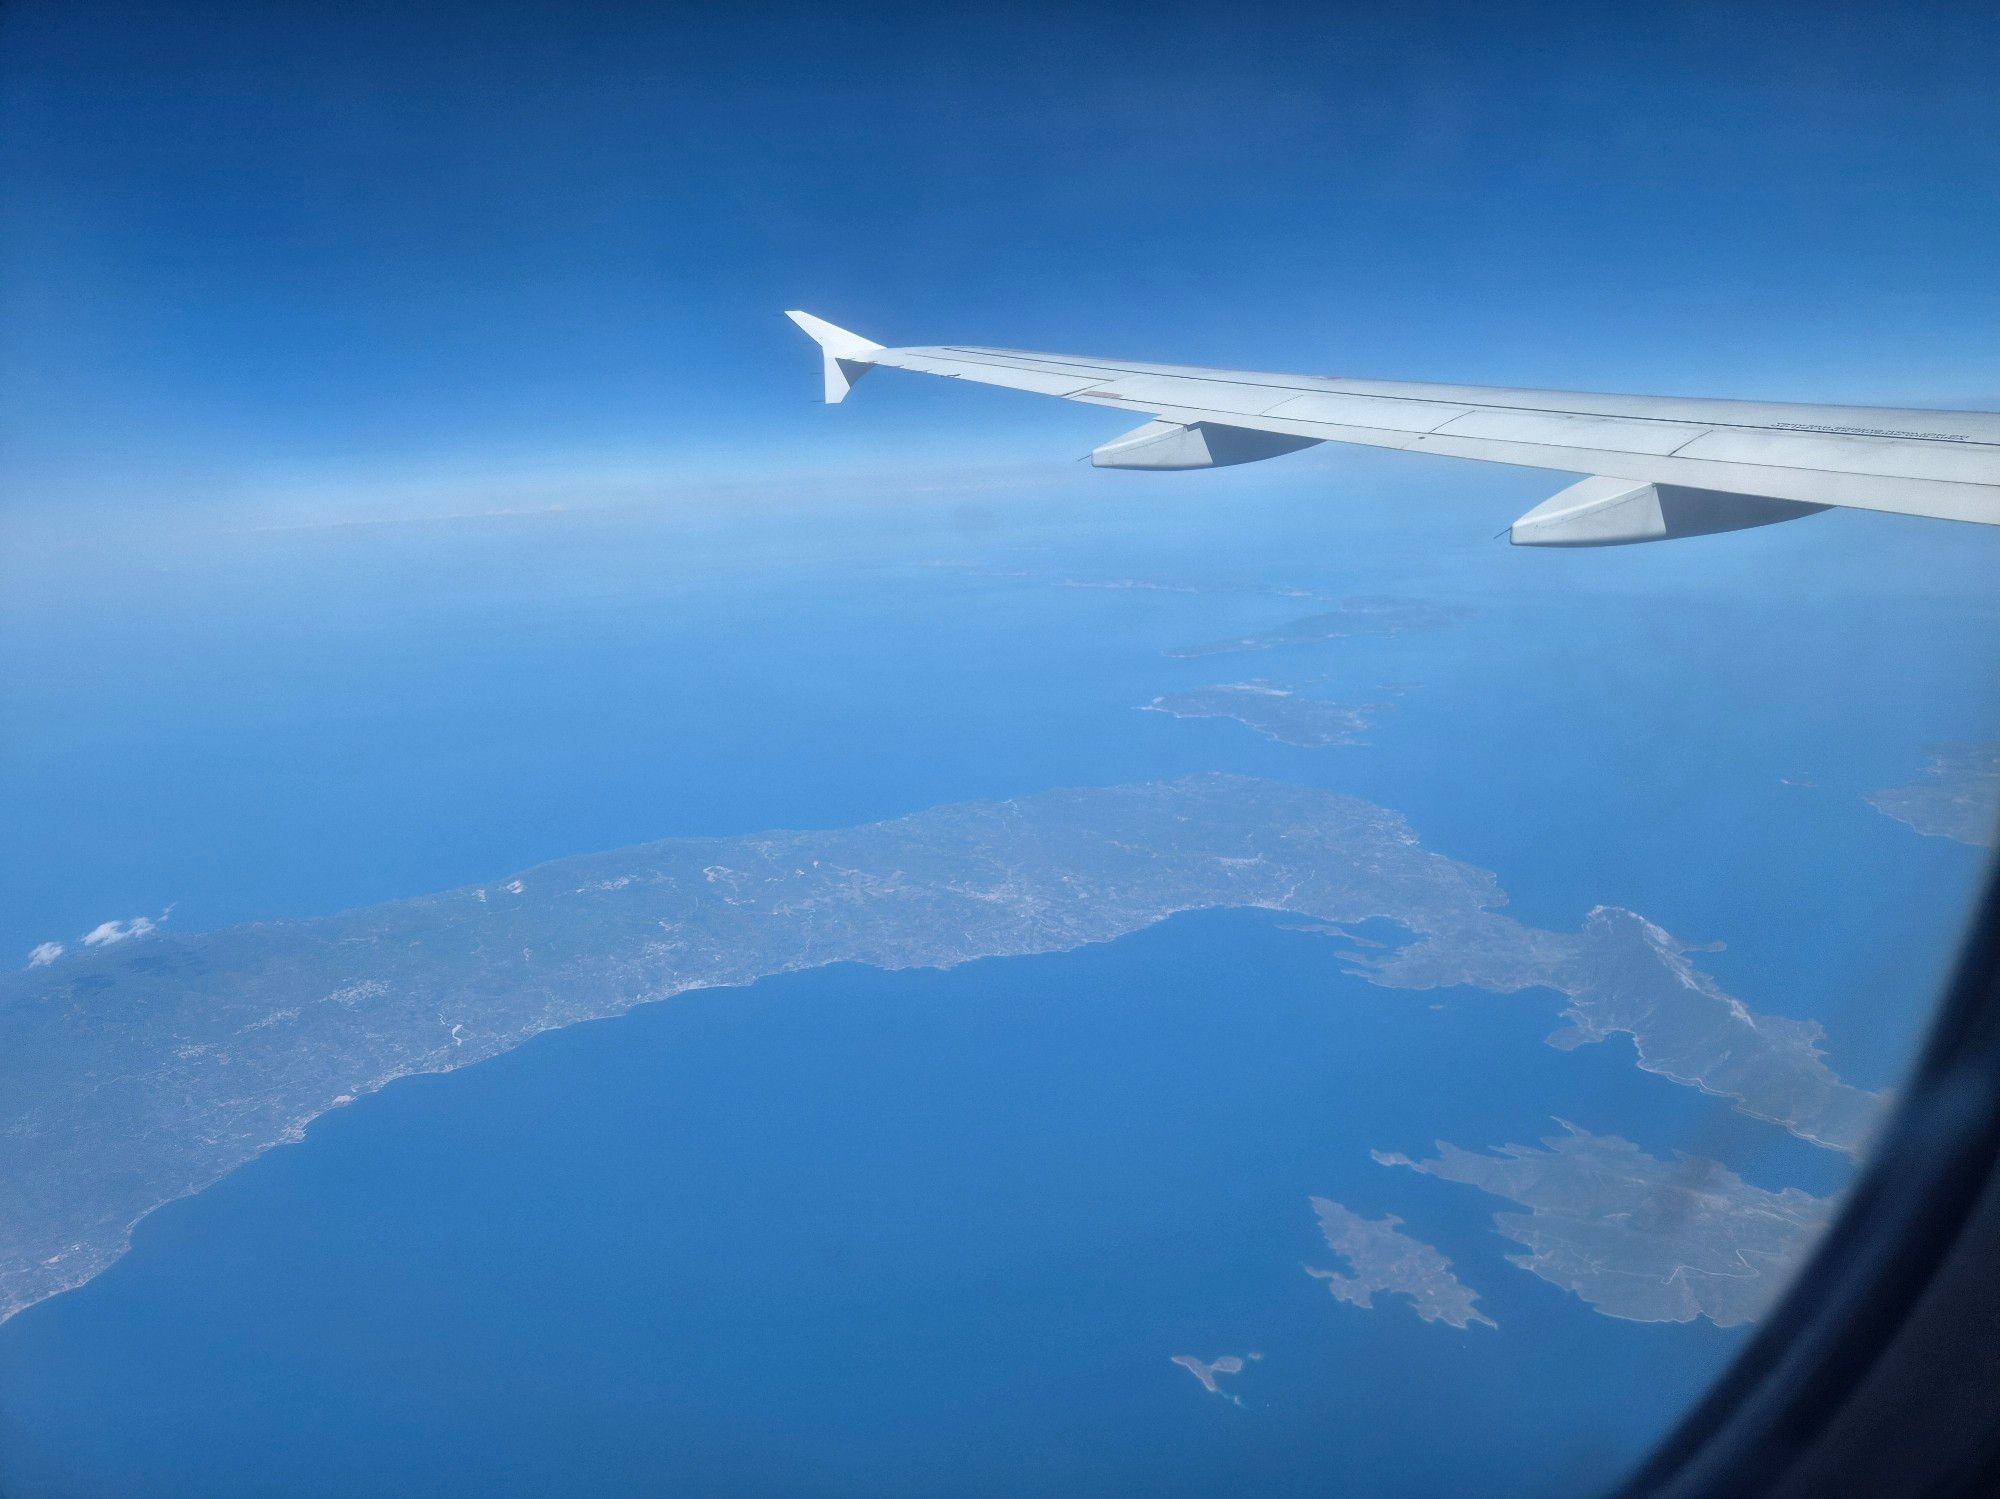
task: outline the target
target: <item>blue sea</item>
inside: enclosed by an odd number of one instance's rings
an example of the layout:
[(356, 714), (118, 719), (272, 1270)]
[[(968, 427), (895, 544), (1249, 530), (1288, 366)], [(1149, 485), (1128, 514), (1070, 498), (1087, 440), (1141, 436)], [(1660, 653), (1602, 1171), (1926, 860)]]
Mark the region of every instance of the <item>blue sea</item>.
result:
[[(132, 1252), (99, 1279), (0, 1326), (0, 1485), (8, 1494), (1549, 1493), (1601, 1485), (1640, 1454), (1742, 1342), (1742, 1330), (1621, 1323), (1506, 1262), (1491, 1197), (1370, 1161), (1368, 1151), (1531, 1143), (1564, 1119), (1644, 1146), (1718, 1156), (1758, 1185), (1837, 1191), (1846, 1163), (1635, 1069), (1627, 1042), (1556, 1053), (1553, 996), (1388, 992), (1341, 974), (1335, 945), (1266, 915), (1187, 916), (1106, 946), (928, 973), (839, 968), (693, 996), (556, 1034), (458, 1074), (400, 1081), (139, 1227)], [(260, 531), (17, 551), (0, 610), (0, 705), (11, 807), (0, 829), (0, 952), (146, 913), (191, 928), (326, 912), (496, 877), (545, 859), (666, 836), (852, 824), (954, 801), (1225, 769), (1326, 786), (1403, 811), (1427, 848), (1495, 870), (1521, 921), (1568, 931), (1600, 902), (1630, 907), (1690, 942), (1727, 944), (1698, 961), (1752, 1008), (1822, 1021), (1831, 1064), (1866, 1087), (1893, 1086), (1920, 1034), (1984, 857), (1881, 816), (1864, 795), (1919, 778), (1931, 744), (1997, 737), (1995, 537), (1849, 514), (1700, 542), (1605, 553), (1523, 553), (1486, 538), (1548, 491), (1535, 477), (1357, 466), (1337, 501), (1297, 477), (1139, 489), (1104, 477), (961, 499), (785, 497)], [(1300, 1267), (1331, 1264), (1305, 1200), (1315, 1193), (1403, 1226), (1447, 1254), (1500, 1330), (1424, 1325), (1392, 1295), (1369, 1311), (1336, 1303)], [(1161, 693), (1258, 678), (1383, 708), (1366, 747), (1300, 750), (1231, 723), (1135, 711)], [(1463, 612), (1452, 626), (1190, 661), (1163, 653), (1319, 611), (1274, 589), (1410, 598)], [(1168, 1360), (1258, 1351), (1227, 1404)]]

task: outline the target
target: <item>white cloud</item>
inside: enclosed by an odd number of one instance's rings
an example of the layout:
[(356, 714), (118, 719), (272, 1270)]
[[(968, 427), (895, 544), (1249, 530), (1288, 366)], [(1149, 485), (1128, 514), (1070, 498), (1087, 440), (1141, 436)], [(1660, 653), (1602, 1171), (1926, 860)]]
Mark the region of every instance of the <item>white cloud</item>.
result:
[(166, 912), (158, 920), (144, 916), (138, 916), (122, 922), (115, 920), (103, 922), (82, 937), (81, 942), (87, 947), (102, 946), (152, 934), (166, 918)]
[(45, 940), (30, 951), (27, 967), (34, 968), (51, 964), (65, 952), (64, 944)]

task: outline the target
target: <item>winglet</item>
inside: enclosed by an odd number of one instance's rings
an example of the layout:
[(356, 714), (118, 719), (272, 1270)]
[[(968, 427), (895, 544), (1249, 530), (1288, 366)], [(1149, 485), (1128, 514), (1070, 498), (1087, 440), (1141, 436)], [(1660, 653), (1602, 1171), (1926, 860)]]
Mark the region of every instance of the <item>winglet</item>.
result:
[(802, 311), (790, 310), (785, 314), (821, 347), (824, 360), (824, 399), (830, 405), (843, 400), (855, 382), (873, 366), (872, 355), (885, 347)]

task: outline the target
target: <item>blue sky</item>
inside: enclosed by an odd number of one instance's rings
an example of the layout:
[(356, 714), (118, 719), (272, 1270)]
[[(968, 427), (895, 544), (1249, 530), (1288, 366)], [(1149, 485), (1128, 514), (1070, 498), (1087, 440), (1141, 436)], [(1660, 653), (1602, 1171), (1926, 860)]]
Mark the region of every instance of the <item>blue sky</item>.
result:
[(1999, 324), (2000, 20), (1987, 6), (1523, 7), (736, 7), (353, 5), (72, 4), (9, 6), (0, 125), (8, 336), (0, 355), (4, 505), (22, 532), (247, 508), (262, 516), (455, 506), (515, 489), (668, 493), (702, 483), (786, 487), (821, 469), (889, 487), (957, 466), (1063, 464), (1108, 433), (1103, 415), (1018, 396), (882, 378), (838, 413), (817, 408), (812, 353), (777, 312), (800, 304), (890, 343), (947, 340), (1359, 375), (1907, 404), (2000, 405), (1991, 334)]

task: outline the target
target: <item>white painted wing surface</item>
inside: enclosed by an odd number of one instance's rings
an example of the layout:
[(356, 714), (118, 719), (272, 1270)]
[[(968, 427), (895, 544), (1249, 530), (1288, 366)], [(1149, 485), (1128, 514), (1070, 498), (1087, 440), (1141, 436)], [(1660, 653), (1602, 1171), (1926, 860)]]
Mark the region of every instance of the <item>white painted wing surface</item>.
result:
[(839, 399), (868, 368), (888, 367), (1045, 394), (1145, 415), (1158, 424), (1098, 450), (1103, 466), (1179, 468), (1245, 461), (1328, 440), (1588, 474), (1599, 483), (1566, 491), (1516, 524), (1516, 541), (1595, 545), (1737, 528), (1839, 506), (2000, 525), (2000, 414), (1596, 394), (1348, 379), (1176, 366), (959, 346), (885, 348), (799, 312), (790, 316), (822, 345), (828, 366), (828, 399)]

